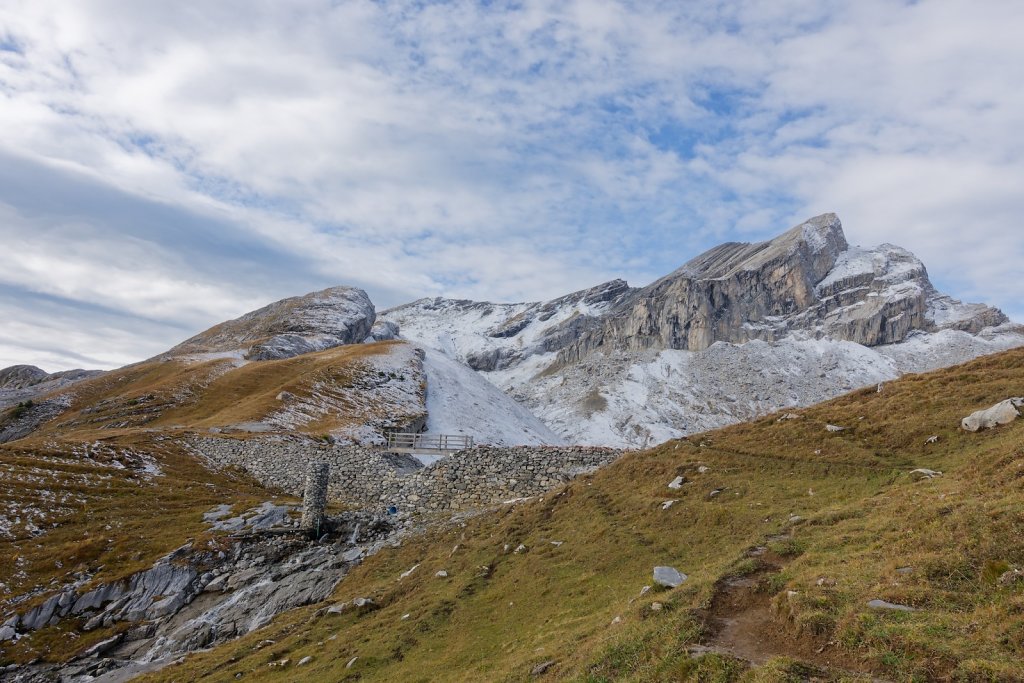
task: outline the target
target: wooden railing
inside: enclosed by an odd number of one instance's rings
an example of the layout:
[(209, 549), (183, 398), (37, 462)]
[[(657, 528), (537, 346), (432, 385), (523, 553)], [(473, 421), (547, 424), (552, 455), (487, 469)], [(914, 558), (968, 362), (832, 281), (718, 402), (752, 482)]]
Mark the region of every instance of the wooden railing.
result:
[(388, 438), (388, 450), (394, 452), (448, 452), (461, 450), (473, 447), (474, 441), (472, 436), (460, 435), (438, 435), (407, 433), (389, 433)]

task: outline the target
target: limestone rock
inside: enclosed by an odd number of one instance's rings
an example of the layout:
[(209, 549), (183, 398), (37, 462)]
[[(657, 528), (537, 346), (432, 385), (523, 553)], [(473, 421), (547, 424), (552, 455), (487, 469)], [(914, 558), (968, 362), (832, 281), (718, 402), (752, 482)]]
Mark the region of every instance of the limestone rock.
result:
[(1000, 425), (1007, 424), (1019, 417), (1018, 406), (1024, 405), (1024, 399), (1018, 398), (1011, 398), (1000, 402), (987, 409), (976, 411), (962, 420), (961, 427), (967, 432), (976, 432), (980, 430), (993, 428)]
[(688, 577), (674, 568), (669, 566), (655, 566), (653, 572), (653, 579), (655, 584), (666, 587), (675, 588), (682, 584)]
[(940, 477), (942, 476), (942, 472), (924, 468), (916, 468), (918, 469), (911, 470), (909, 474), (916, 482), (924, 479), (930, 479)]
[(911, 612), (918, 611), (917, 608), (889, 602), (879, 599), (872, 599), (867, 604), (867, 606), (873, 609), (898, 611)]
[(230, 321), (224, 322), (181, 343), (162, 356), (169, 357), (211, 353), (221, 353), (241, 350), (246, 358), (253, 360), (281, 359), (347, 344), (361, 343), (369, 336), (376, 319), (374, 306), (365, 292), (357, 288), (341, 286), (279, 301)]

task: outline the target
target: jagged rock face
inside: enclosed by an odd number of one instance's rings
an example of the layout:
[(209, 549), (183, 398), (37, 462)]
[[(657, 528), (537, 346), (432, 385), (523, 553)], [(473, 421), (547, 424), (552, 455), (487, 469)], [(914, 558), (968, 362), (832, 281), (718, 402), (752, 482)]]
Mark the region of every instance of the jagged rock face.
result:
[[(674, 349), (700, 351), (719, 341), (742, 344), (750, 340), (775, 341), (797, 330), (869, 346), (899, 343), (913, 330), (935, 330), (941, 326), (928, 319), (929, 299), (938, 297), (921, 262), (905, 250), (887, 244), (870, 251), (849, 247), (836, 214), (824, 214), (799, 225), (773, 240), (756, 244), (728, 243), (712, 249), (666, 277), (624, 298), (603, 320), (560, 351), (560, 364), (574, 363), (598, 348), (630, 351)], [(986, 306), (973, 306), (968, 314), (960, 310), (956, 328), (975, 332), (1007, 321), (1002, 313)], [(945, 297), (950, 308), (963, 309), (961, 304)]]
[(943, 366), (1024, 344), (1024, 328), (1010, 324), (999, 310), (980, 304), (964, 304), (934, 290), (924, 265), (909, 251), (888, 244), (868, 249), (848, 245), (838, 216), (826, 213), (793, 228), (772, 240), (756, 244), (726, 243), (701, 255), (645, 288), (632, 288), (619, 280), (545, 303), (498, 304), (438, 299), (422, 300), (384, 312), (381, 317), (401, 323), (403, 336), (435, 348), (474, 367), (542, 418), (555, 432), (575, 443), (645, 446), (688, 433), (723, 426), (784, 407), (806, 405), (864, 385)]
[(271, 360), (284, 358), (343, 345), (363, 342), (369, 335), (376, 319), (375, 308), (364, 290), (351, 287), (335, 287), (301, 296), (285, 299), (216, 326), (179, 344), (164, 355), (171, 356), (241, 351), (248, 360)]

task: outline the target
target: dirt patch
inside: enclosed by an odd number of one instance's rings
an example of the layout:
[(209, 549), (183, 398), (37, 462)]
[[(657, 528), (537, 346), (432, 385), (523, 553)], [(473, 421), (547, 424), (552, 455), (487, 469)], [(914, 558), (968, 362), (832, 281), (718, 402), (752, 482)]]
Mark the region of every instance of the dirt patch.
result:
[(789, 559), (780, 556), (763, 547), (750, 550), (748, 555), (760, 564), (756, 570), (741, 576), (728, 576), (718, 582), (710, 607), (703, 616), (706, 636), (701, 644), (691, 649), (692, 654), (712, 652), (729, 656), (759, 666), (776, 657), (784, 657), (800, 662), (802, 680), (832, 680), (837, 673), (853, 674), (859, 672), (863, 675), (863, 665), (835, 648), (825, 636), (798, 633), (771, 607), (775, 594), (772, 578), (784, 568)]

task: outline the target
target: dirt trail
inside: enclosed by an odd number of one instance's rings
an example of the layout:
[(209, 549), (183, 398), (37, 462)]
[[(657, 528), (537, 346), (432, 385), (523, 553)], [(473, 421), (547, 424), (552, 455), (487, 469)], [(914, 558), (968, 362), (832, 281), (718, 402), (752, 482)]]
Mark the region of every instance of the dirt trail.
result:
[[(773, 657), (787, 657), (804, 665), (802, 673), (806, 681), (830, 680), (838, 673), (850, 674), (862, 668), (846, 654), (835, 650), (826, 637), (818, 637), (808, 634), (797, 634), (772, 608), (773, 592), (766, 589), (766, 581), (784, 568), (788, 560), (773, 553), (765, 547), (758, 547), (748, 552), (748, 556), (757, 558), (761, 563), (761, 568), (746, 576), (725, 578), (719, 582), (710, 607), (705, 615), (706, 641), (692, 648), (692, 653), (713, 652), (731, 656), (757, 666), (763, 664)], [(869, 676), (866, 680), (878, 680)]]

